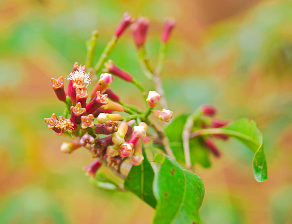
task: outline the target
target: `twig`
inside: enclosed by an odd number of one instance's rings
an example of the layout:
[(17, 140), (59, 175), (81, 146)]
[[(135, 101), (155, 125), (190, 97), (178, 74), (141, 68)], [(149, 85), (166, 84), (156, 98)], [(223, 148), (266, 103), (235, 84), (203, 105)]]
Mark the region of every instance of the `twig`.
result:
[(102, 68), (105, 62), (110, 54), (114, 48), (117, 42), (118, 39), (115, 35), (107, 45), (98, 61), (94, 68), (96, 72), (96, 75), (98, 75), (98, 74)]
[(166, 152), (171, 158), (175, 159), (175, 157), (169, 145), (169, 141), (168, 138), (165, 133), (163, 129), (158, 125), (149, 121), (150, 120), (146, 120), (146, 123), (150, 125), (156, 132), (158, 135), (158, 136), (161, 140), (162, 145), (164, 148)]
[(185, 164), (187, 169), (190, 169), (191, 167), (190, 149), (189, 144), (190, 133), (194, 123), (194, 119), (195, 120), (202, 114), (201, 109), (197, 109), (199, 110), (193, 111), (195, 112), (188, 117), (183, 130), (182, 136), (184, 152), (185, 160)]
[(87, 68), (89, 68), (93, 67), (93, 62), (95, 50), (97, 40), (98, 34), (99, 36), (98, 30), (97, 32), (96, 30), (92, 32), (92, 35), (91, 40), (87, 41), (87, 49), (86, 64)]
[(165, 54), (167, 47), (167, 43), (161, 42), (159, 54), (158, 61), (156, 69), (156, 73), (161, 74), (163, 70), (164, 62), (165, 58)]

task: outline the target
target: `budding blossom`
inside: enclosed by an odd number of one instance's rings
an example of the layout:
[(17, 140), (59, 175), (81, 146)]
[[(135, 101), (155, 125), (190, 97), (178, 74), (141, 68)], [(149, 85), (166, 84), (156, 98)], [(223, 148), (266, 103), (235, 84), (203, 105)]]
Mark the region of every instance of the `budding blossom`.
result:
[(107, 103), (108, 104), (103, 105), (101, 108), (103, 109), (116, 111), (120, 112), (124, 112), (125, 110), (124, 106), (121, 105), (121, 104), (114, 102), (108, 100)]
[(147, 124), (143, 122), (142, 122), (138, 125), (140, 126), (134, 126), (134, 128), (133, 135), (138, 138), (146, 137), (146, 133), (148, 128)]
[(127, 12), (126, 11), (123, 15), (123, 17), (119, 24), (117, 28), (116, 27), (115, 35), (117, 38), (122, 35), (122, 33), (136, 20)]
[(120, 99), (118, 95), (109, 88), (108, 87), (104, 93), (108, 95), (108, 98), (112, 100), (113, 101), (114, 101), (118, 102)]
[(89, 149), (93, 145), (94, 141), (94, 139), (91, 135), (87, 134), (85, 134), (81, 137), (80, 142), (80, 144), (84, 146)]
[(51, 81), (53, 85), (52, 86), (53, 90), (54, 90), (57, 97), (60, 101), (66, 101), (66, 94), (64, 90), (64, 80), (62, 76), (57, 79), (52, 78)]
[(82, 104), (80, 105), (84, 108), (86, 108), (86, 101), (88, 97), (88, 90), (85, 86), (84, 88), (77, 88), (76, 91), (76, 102)]
[(103, 75), (102, 73), (98, 82), (93, 90), (91, 94), (91, 98), (93, 98), (95, 96), (96, 92), (100, 91), (100, 93), (104, 92), (110, 85), (113, 81), (113, 76), (111, 74), (107, 73), (103, 73)]
[(74, 106), (71, 106), (70, 108), (71, 112), (71, 116), (70, 119), (73, 123), (78, 124), (82, 123), (81, 122), (81, 115), (85, 114), (86, 110), (86, 109), (81, 107), (81, 103), (79, 101), (74, 108)]
[(151, 108), (155, 108), (156, 104), (157, 105), (160, 98), (160, 95), (155, 91), (149, 91), (149, 92), (148, 96), (146, 100), (149, 107)]
[(119, 148), (121, 148), (117, 145), (111, 145), (107, 147), (107, 152), (106, 150), (107, 156), (111, 157), (115, 157), (115, 156), (119, 155)]
[(137, 48), (139, 48), (145, 44), (147, 35), (147, 31), (149, 26), (149, 19), (146, 17), (139, 17), (136, 23), (132, 25), (132, 32), (134, 41)]
[(62, 152), (68, 154), (72, 153), (74, 151), (80, 147), (81, 147), (81, 145), (78, 140), (74, 140), (71, 142), (65, 142), (61, 145), (60, 150)]
[(173, 113), (172, 111), (164, 109), (161, 110), (163, 111), (157, 110), (155, 111), (154, 114), (155, 117), (163, 121), (168, 122), (172, 119)]
[(112, 114), (100, 113), (97, 118), (97, 121), (100, 123), (106, 123), (108, 121), (118, 121), (123, 117), (119, 114)]
[(213, 116), (216, 114), (217, 110), (214, 106), (210, 105), (203, 105), (202, 104), (201, 109), (204, 115), (212, 117)]
[(126, 81), (130, 82), (134, 79), (133, 78), (130, 74), (116, 66), (112, 60), (110, 60), (106, 63), (105, 64), (105, 69), (102, 71), (107, 72), (108, 72), (116, 76), (121, 78)]
[[(119, 152), (119, 155), (122, 157), (127, 157), (133, 154), (133, 149), (138, 141), (140, 137), (137, 137), (141, 135), (142, 134), (138, 132), (138, 133), (134, 131), (131, 136), (129, 140), (121, 145)], [(142, 122), (138, 125), (142, 127), (143, 127), (146, 132), (147, 130), (147, 124), (143, 122)]]
[(118, 122), (114, 121), (109, 121), (105, 123), (106, 124), (102, 123), (96, 124), (95, 130), (96, 134), (105, 134), (107, 135), (112, 134), (118, 130)]
[(131, 158), (132, 163), (134, 166), (138, 166), (141, 165), (142, 161), (143, 163), (144, 157), (142, 154), (142, 146), (141, 141), (139, 141), (136, 144), (135, 148), (134, 146), (134, 152), (132, 157)]
[(87, 115), (89, 116), (81, 116), (81, 121), (82, 121), (81, 125), (82, 129), (86, 129), (87, 128), (95, 126), (94, 125), (94, 121), (93, 123), (94, 117), (92, 114)]
[(108, 104), (107, 98), (107, 94), (101, 94), (100, 91), (97, 91), (95, 96), (86, 106), (86, 110), (88, 114), (92, 114), (96, 110), (102, 106)]
[(125, 141), (124, 139), (128, 129), (128, 126), (126, 122), (121, 122), (118, 128), (118, 131), (112, 134), (112, 140), (115, 145), (120, 145)]
[(101, 165), (101, 161), (98, 159), (97, 158), (94, 162), (89, 165), (83, 167), (83, 171), (84, 170), (88, 171), (86, 173), (87, 176), (91, 175), (92, 177), (93, 178), (94, 178), (97, 171), (100, 167)]
[(164, 43), (168, 42), (171, 33), (176, 24), (176, 21), (173, 19), (169, 18), (168, 17), (165, 21), (163, 28), (163, 30), (161, 34), (161, 41)]

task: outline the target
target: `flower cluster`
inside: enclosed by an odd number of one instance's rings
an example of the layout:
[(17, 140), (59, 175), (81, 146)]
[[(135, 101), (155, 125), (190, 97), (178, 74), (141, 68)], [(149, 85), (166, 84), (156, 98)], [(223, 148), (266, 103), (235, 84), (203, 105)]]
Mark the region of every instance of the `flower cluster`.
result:
[[(61, 146), (61, 152), (69, 154), (82, 147), (90, 151), (95, 161), (90, 165), (83, 167), (87, 172), (87, 174), (94, 177), (96, 172), (103, 163), (110, 167), (114, 167), (119, 170), (121, 163), (127, 159), (133, 166), (139, 166), (143, 160), (143, 144), (149, 143), (151, 138), (147, 134), (149, 123), (152, 127), (154, 125), (149, 117), (153, 112), (155, 118), (163, 121), (168, 122), (172, 119), (172, 111), (165, 109), (155, 110), (162, 97), (157, 91), (149, 91), (148, 97), (143, 86), (128, 72), (122, 69), (111, 60), (107, 60), (109, 54), (119, 39), (128, 27), (132, 27), (133, 38), (138, 50), (145, 44), (146, 40), (149, 23), (149, 19), (145, 17), (139, 17), (136, 22), (129, 13), (125, 13), (120, 23), (117, 27), (113, 38), (106, 48), (96, 66), (92, 67), (93, 61), (92, 57), (96, 43), (98, 32), (94, 30), (91, 42), (91, 46), (88, 46), (87, 64), (90, 67), (80, 65), (76, 62), (73, 66), (73, 69), (65, 79), (62, 76), (57, 79), (53, 78), (51, 80), (53, 89), (58, 99), (66, 104), (64, 115), (57, 118), (56, 114), (52, 114), (51, 118), (45, 118), (48, 128), (53, 130), (59, 135), (67, 135), (74, 139), (70, 142), (64, 142)], [(145, 112), (133, 106), (128, 106), (121, 102), (119, 94), (115, 93), (110, 87), (114, 80), (113, 76), (135, 85), (140, 89), (148, 106)], [(171, 31), (175, 24), (175, 20), (167, 19), (164, 25), (161, 37), (161, 43), (166, 43), (169, 39)], [(104, 73), (100, 75), (98, 80), (91, 90), (92, 74), (99, 74), (102, 68)], [(65, 87), (64, 80), (68, 80), (67, 90), (65, 92)], [(129, 116), (124, 116), (125, 112)]]

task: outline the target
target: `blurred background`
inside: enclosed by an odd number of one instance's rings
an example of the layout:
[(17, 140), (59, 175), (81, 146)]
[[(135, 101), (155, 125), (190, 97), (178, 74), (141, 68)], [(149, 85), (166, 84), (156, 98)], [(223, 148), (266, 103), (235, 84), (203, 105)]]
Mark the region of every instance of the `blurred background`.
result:
[[(151, 22), (147, 44), (147, 49), (154, 64), (157, 60), (160, 34), (165, 16), (171, 16), (177, 20), (177, 24), (169, 44), (164, 71), (162, 77), (170, 109), (177, 115), (182, 112), (191, 112), (202, 104), (215, 104), (219, 109), (219, 117), (225, 119), (235, 119), (246, 117), (254, 119), (264, 134), (268, 165), (269, 179), (262, 183), (256, 183), (252, 173), (252, 152), (233, 140), (227, 143), (218, 142), (223, 155), (220, 159), (212, 159), (212, 167), (208, 169), (197, 167), (196, 172), (204, 181), (206, 192), (201, 214), (204, 223), (285, 224), (292, 223), (292, 134), (292, 2), (288, 0), (269, 1), (247, 0), (192, 0), (171, 1), (167, 0), (75, 0), (0, 0), (0, 7), (0, 125), (0, 223), (108, 223), (151, 223), (154, 210), (131, 193), (105, 191), (97, 188), (89, 183), (82, 166), (89, 164), (92, 160), (86, 150), (80, 150), (70, 155), (62, 154), (59, 150), (61, 143), (69, 138), (57, 136), (47, 128), (44, 117), (50, 117), (51, 113), (61, 114), (65, 105), (56, 99), (51, 87), (50, 77), (67, 76), (71, 70), (74, 62), (84, 63), (86, 52), (85, 41), (90, 38), (92, 30), (97, 29), (100, 33), (96, 50), (98, 57), (112, 36), (117, 25), (126, 10), (135, 17), (139, 15), (148, 16)], [(138, 63), (136, 50), (128, 30), (119, 41), (111, 57), (117, 65), (130, 72), (138, 79), (147, 84)], [(143, 106), (142, 98), (131, 85), (116, 79), (112, 88), (122, 96), (123, 101)]]

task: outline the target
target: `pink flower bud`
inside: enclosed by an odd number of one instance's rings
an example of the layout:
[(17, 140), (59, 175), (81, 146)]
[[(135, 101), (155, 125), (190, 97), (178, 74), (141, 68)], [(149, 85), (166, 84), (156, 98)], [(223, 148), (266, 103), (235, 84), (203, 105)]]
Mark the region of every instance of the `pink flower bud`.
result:
[(147, 32), (149, 24), (149, 19), (145, 17), (139, 17), (136, 23), (132, 25), (132, 28), (133, 38), (137, 48), (139, 48), (145, 44), (147, 35)]
[(93, 98), (95, 96), (96, 92), (100, 91), (100, 93), (104, 92), (110, 85), (113, 81), (113, 78), (111, 74), (107, 73), (103, 73), (103, 75), (102, 73), (98, 82), (91, 93), (91, 98)]
[(212, 138), (208, 138), (205, 140), (205, 144), (208, 149), (217, 157), (220, 157), (221, 155), (219, 150), (215, 144)]
[(107, 156), (111, 157), (115, 157), (115, 156), (119, 155), (119, 146), (115, 145), (111, 146), (113, 145), (107, 147)]
[(115, 34), (116, 37), (118, 37), (126, 30), (128, 26), (132, 24), (135, 20), (128, 12), (125, 12), (123, 15), (123, 17), (118, 26), (116, 29)]
[(80, 144), (84, 146), (89, 149), (93, 145), (94, 141), (94, 139), (91, 135), (87, 134), (85, 134), (81, 137), (80, 142)]
[(120, 99), (118, 95), (109, 88), (108, 87), (104, 93), (108, 95), (108, 98), (114, 101), (118, 102)]
[(230, 121), (228, 121), (217, 119), (213, 118), (215, 119), (212, 119), (212, 127), (217, 128), (223, 127), (227, 125), (229, 122)]
[(82, 123), (81, 122), (81, 115), (84, 115), (86, 111), (86, 109), (81, 107), (81, 103), (79, 103), (81, 102), (77, 103), (75, 107), (73, 106), (70, 107), (71, 112), (71, 116), (70, 119), (73, 123), (78, 124)]
[(62, 144), (60, 148), (61, 152), (69, 154), (71, 153), (80, 147), (81, 145), (78, 140), (74, 140), (71, 142), (66, 142), (62, 143)]
[(82, 121), (81, 125), (82, 129), (85, 129), (89, 127), (93, 127), (94, 125), (94, 121), (93, 123), (94, 117), (92, 114), (87, 115), (89, 116), (81, 116), (81, 121)]
[(134, 128), (133, 135), (138, 138), (145, 137), (146, 137), (147, 128), (148, 128), (147, 124), (143, 122), (142, 122), (138, 125), (140, 126), (134, 126)]
[(157, 104), (160, 98), (160, 95), (155, 91), (149, 91), (148, 98), (146, 100), (148, 104), (148, 105), (150, 108), (154, 108)]
[(83, 167), (83, 169), (87, 171), (86, 173), (87, 177), (89, 175), (93, 176), (91, 177), (94, 178), (97, 171), (100, 168), (101, 164), (101, 163), (99, 159), (96, 159), (94, 162), (89, 165)]
[(132, 162), (134, 166), (138, 166), (141, 165), (144, 159), (143, 155), (133, 155), (131, 159)]
[(163, 121), (168, 122), (172, 119), (173, 113), (172, 111), (164, 109), (161, 110), (163, 111), (157, 110), (155, 111), (154, 114), (155, 117)]
[(102, 106), (107, 104), (108, 103), (107, 98), (107, 94), (100, 94), (100, 91), (97, 91), (95, 96), (86, 106), (86, 112), (89, 114), (91, 114), (96, 110)]
[(214, 117), (217, 111), (215, 107), (211, 105), (203, 105), (202, 104), (201, 109), (204, 115), (212, 117), (213, 115)]
[(130, 74), (116, 66), (112, 60), (109, 60), (105, 65), (106, 69), (104, 69), (104, 72), (108, 72), (125, 80), (130, 82), (134, 79), (133, 78)]
[(52, 78), (51, 81), (53, 85), (52, 86), (52, 87), (54, 90), (57, 97), (60, 101), (66, 101), (66, 95), (64, 89), (64, 80), (62, 76), (57, 79)]
[(84, 88), (77, 88), (76, 91), (76, 101), (77, 103), (81, 103), (81, 106), (84, 108), (86, 108), (86, 101), (88, 97), (88, 91), (86, 87)]
[(161, 36), (161, 41), (164, 43), (168, 42), (168, 41), (170, 37), (170, 35), (173, 29), (176, 24), (176, 21), (173, 19), (169, 18), (168, 17), (165, 21), (163, 28), (163, 30)]
[(127, 157), (131, 155), (132, 155), (133, 151), (133, 145), (132, 143), (128, 143), (127, 142), (123, 143), (120, 147), (119, 154), (121, 157)]

